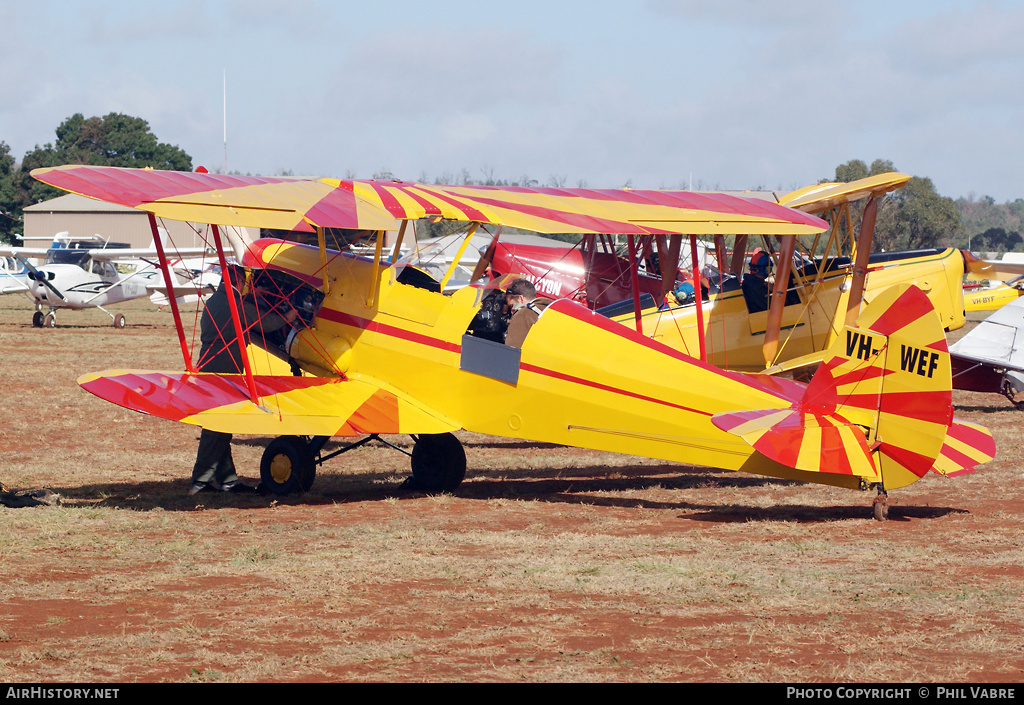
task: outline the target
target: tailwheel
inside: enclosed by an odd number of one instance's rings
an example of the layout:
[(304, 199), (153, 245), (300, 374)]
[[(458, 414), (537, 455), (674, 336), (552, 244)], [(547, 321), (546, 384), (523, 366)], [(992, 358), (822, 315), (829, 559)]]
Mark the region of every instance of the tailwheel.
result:
[(261, 460), (260, 472), (262, 487), (272, 494), (285, 495), (295, 492), (304, 492), (310, 489), (315, 478), (315, 459), (307, 441), (300, 436), (282, 436), (273, 440), (266, 448)]
[(43, 327), (44, 321), (44, 314), (40, 311), (35, 311), (33, 315), (32, 322), (33, 327), (39, 328)]
[(452, 433), (421, 435), (416, 437), (411, 457), (413, 489), (430, 492), (435, 491), (447, 492), (455, 490), (465, 478), (466, 468), (466, 455), (460, 442)]
[(124, 329), (126, 325), (126, 317), (122, 314), (118, 314), (113, 317), (113, 326), (118, 329)]
[(873, 511), (874, 519), (878, 521), (886, 521), (888, 517), (889, 506), (887, 492), (880, 486), (879, 486), (877, 495), (873, 503)]

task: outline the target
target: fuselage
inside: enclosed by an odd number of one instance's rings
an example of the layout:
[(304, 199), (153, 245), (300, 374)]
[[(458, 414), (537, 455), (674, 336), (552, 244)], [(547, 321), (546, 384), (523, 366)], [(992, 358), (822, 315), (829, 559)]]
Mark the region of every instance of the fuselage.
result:
[[(800, 472), (766, 459), (735, 435), (717, 429), (711, 421), (713, 414), (734, 410), (787, 408), (803, 394), (804, 386), (788, 380), (722, 371), (614, 322), (570, 300), (559, 300), (545, 310), (519, 350), (469, 335), (488, 288), (466, 287), (449, 296), (408, 284), (395, 268), (354, 256), (333, 253), (327, 265), (328, 292), (312, 320), (312, 326), (298, 334), (288, 350), (304, 369), (315, 374), (373, 380), (376, 384), (397, 389), (468, 430), (486, 434), (548, 442), (839, 485), (857, 487), (859, 477)], [(248, 266), (288, 273), (312, 288), (322, 288), (318, 249), (262, 239), (245, 259)]]

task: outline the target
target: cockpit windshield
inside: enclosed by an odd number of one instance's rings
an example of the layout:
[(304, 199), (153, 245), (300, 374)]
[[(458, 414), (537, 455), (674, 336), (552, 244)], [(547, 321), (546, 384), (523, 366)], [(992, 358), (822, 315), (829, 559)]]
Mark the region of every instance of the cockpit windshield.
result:
[[(446, 292), (463, 287), (471, 283), (473, 271), (478, 261), (496, 234), (482, 226), (473, 231), (471, 224), (466, 223), (464, 227), (449, 234), (422, 240), (411, 240), (402, 249), (403, 254), (392, 267), (394, 279), (401, 282), (421, 286), (418, 281), (428, 279), (436, 283), (439, 291), (442, 281)], [(429, 285), (421, 288), (434, 288)]]
[(89, 254), (88, 250), (76, 249), (60, 249), (52, 249), (48, 250), (44, 264), (72, 264), (85, 269), (89, 258)]

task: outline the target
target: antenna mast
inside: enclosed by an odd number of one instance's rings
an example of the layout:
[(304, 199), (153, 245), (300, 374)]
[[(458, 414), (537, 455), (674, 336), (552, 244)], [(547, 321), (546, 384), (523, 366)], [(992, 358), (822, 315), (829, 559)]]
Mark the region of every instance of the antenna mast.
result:
[(227, 175), (227, 148), (226, 125), (226, 69), (224, 69), (223, 78), (223, 134), (224, 156), (224, 166), (223, 173)]

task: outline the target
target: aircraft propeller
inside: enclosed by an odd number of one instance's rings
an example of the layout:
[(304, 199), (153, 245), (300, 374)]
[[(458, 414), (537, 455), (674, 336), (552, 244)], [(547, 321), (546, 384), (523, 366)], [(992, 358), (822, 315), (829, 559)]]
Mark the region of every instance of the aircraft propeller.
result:
[(63, 301), (67, 302), (68, 300), (55, 286), (48, 281), (46, 273), (41, 271), (35, 267), (23, 257), (19, 255), (15, 255), (16, 259), (25, 266), (29, 273), (29, 278), (39, 282), (44, 285)]
[(492, 240), (484, 253), (478, 261), (471, 276), (470, 282), (475, 282), (483, 276), (493, 260), (495, 254), (498, 237), (496, 235)]

